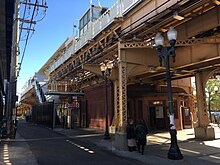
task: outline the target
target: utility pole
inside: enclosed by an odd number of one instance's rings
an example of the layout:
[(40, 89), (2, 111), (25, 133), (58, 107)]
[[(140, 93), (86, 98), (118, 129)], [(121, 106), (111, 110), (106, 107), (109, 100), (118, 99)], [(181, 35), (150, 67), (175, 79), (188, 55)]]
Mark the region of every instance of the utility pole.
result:
[[(32, 0), (24, 0), (20, 2), (20, 4), (25, 6), (24, 9), (24, 11), (23, 18), (18, 18), (21, 23), (19, 27), (20, 31), (19, 39), (19, 43), (21, 38), (21, 33), (22, 33), (24, 29), (27, 33), (23, 50), (23, 55), (22, 53), (21, 58), (18, 69), (18, 77), (19, 75), (19, 74), (23, 60), (27, 44), (27, 42), (30, 36), (30, 31), (34, 32), (35, 31), (34, 27), (31, 26), (34, 25), (38, 22), (42, 20), (46, 14), (46, 10), (48, 7), (46, 1), (47, 0), (41, 0), (41, 4), (39, 1), (40, 0), (35, 0), (34, 4), (33, 2), (32, 4)], [(39, 13), (39, 9), (43, 9), (44, 10), (42, 18), (39, 18), (38, 13)], [(30, 16), (30, 17), (25, 16), (26, 14)], [(30, 13), (30, 12), (32, 12), (31, 16)], [(38, 15), (38, 20), (36, 20), (37, 18)], [(25, 27), (23, 26), (26, 25)], [(26, 10), (27, 8), (27, 12)], [(29, 19), (26, 19), (27, 18)]]
[[(18, 62), (19, 50), (20, 34), (20, 30), (27, 30), (28, 34), (26, 39), (26, 43), (29, 37), (29, 31), (34, 31), (34, 30), (31, 26), (32, 24), (36, 24), (36, 22), (38, 22), (33, 20), (35, 12), (35, 8), (37, 10), (40, 8), (44, 8), (46, 12), (46, 8), (48, 8), (46, 4), (46, 0), (42, 0), (42, 2), (40, 5), (38, 0), (35, 1), (35, 3), (31, 3), (31, 0), (27, 1), (25, 0), (21, 2), (20, 0), (15, 0), (15, 9), (13, 21), (12, 42), (11, 54), (10, 69), (10, 74), (9, 81), (7, 87), (7, 101), (6, 108), (7, 128), (7, 136), (11, 138), (14, 138), (14, 124), (16, 116), (16, 104), (17, 98), (18, 98), (16, 94), (17, 86), (17, 78), (19, 75), (20, 68), (21, 66), (18, 66)], [(23, 19), (20, 18), (20, 6), (24, 4), (29, 6), (29, 9), (32, 5), (34, 8), (31, 20), (27, 20)], [(24, 28), (22, 25), (25, 23), (30, 25), (28, 28)], [(20, 22), (22, 22), (21, 26), (20, 27)], [(23, 61), (23, 57), (22, 55), (22, 59), (21, 61)], [(21, 65), (21, 64), (23, 62), (19, 63)]]

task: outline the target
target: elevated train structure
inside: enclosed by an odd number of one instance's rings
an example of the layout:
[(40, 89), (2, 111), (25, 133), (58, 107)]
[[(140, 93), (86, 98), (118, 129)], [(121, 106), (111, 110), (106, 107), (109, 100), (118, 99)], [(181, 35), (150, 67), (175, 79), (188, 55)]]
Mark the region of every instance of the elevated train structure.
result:
[[(166, 81), (166, 71), (164, 62), (160, 67), (160, 64), (154, 41), (155, 36), (159, 32), (164, 34), (169, 30), (170, 26), (174, 27), (178, 33), (176, 44), (176, 62), (171, 61), (170, 64), (175, 114), (175, 121), (178, 129), (181, 129), (195, 126), (195, 132), (196, 138), (209, 139), (214, 139), (215, 137), (213, 128), (209, 127), (209, 119), (207, 111), (205, 89), (206, 82), (211, 75), (219, 74), (220, 56), (219, 46), (220, 42), (220, 1), (216, 0), (121, 0), (116, 2), (109, 8), (103, 8), (92, 4), (81, 18), (79, 24), (79, 37), (74, 34), (63, 43), (39, 71), (48, 77), (48, 95), (59, 95), (63, 106), (59, 108), (62, 112), (62, 115), (72, 116), (75, 124), (84, 127), (95, 127), (104, 128), (105, 122), (105, 100), (103, 99), (105, 94), (105, 83), (100, 68), (100, 64), (110, 62), (114, 64), (109, 77), (110, 82), (107, 87), (109, 107), (108, 119), (111, 130), (118, 134), (118, 142), (121, 141), (125, 126), (128, 118), (134, 118), (136, 122), (140, 118), (144, 118), (151, 129), (154, 130), (160, 129), (165, 130), (169, 129), (168, 114), (168, 105)], [(195, 77), (196, 92), (196, 96), (193, 95), (192, 82), (192, 77)], [(196, 112), (194, 99), (196, 97), (197, 112)], [(196, 125), (192, 123), (198, 118)], [(165, 44), (169, 47), (169, 42)]]

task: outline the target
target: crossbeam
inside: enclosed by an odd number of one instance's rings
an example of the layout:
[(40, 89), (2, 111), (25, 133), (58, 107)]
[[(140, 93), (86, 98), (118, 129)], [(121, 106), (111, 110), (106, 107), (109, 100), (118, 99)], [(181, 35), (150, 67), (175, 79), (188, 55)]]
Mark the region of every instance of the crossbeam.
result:
[[(205, 38), (197, 38), (193, 39), (179, 40), (176, 41), (176, 45), (174, 46), (178, 47), (187, 46), (192, 46), (198, 44), (215, 44), (220, 43), (220, 37), (209, 37)], [(121, 43), (121, 47), (122, 49), (137, 48), (151, 48), (155, 47), (155, 42), (152, 40), (147, 42), (146, 41), (142, 42), (125, 42)], [(164, 46), (169, 46), (169, 42), (165, 42)]]

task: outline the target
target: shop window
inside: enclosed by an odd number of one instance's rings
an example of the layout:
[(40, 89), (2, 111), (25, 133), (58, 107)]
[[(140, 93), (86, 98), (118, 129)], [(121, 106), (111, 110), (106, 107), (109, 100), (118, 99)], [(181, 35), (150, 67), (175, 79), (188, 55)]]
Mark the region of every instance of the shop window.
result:
[(157, 106), (156, 108), (155, 106), (156, 114), (156, 118), (159, 119), (163, 119), (164, 117), (164, 111), (163, 106)]

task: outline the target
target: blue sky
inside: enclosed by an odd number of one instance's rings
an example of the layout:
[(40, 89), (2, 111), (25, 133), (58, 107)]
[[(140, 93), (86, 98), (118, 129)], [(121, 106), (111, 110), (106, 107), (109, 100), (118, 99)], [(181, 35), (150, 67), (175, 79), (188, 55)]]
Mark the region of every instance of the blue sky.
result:
[[(17, 90), (18, 94), (21, 93), (21, 90), (27, 80), (36, 72), (40, 69), (59, 47), (65, 40), (65, 39), (73, 34), (73, 23), (78, 25), (78, 20), (84, 13), (88, 9), (90, 4), (90, 0), (46, 0), (48, 7), (45, 18), (41, 21), (36, 24), (34, 33), (30, 39), (28, 43), (22, 64), (18, 79)], [(109, 7), (113, 5), (116, 0), (100, 0), (101, 6)], [(98, 5), (98, 0), (92, 0), (93, 4)], [(22, 43), (20, 50), (22, 55)]]

